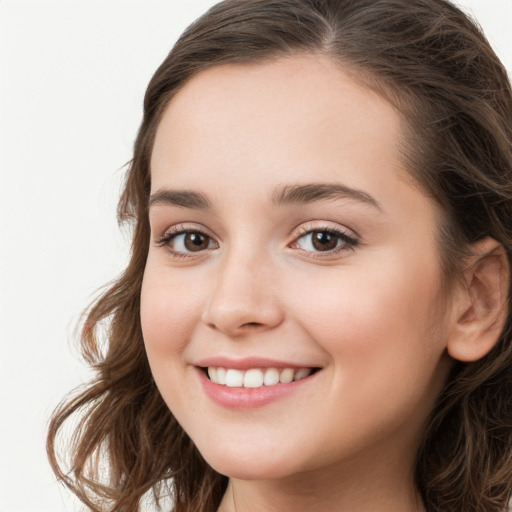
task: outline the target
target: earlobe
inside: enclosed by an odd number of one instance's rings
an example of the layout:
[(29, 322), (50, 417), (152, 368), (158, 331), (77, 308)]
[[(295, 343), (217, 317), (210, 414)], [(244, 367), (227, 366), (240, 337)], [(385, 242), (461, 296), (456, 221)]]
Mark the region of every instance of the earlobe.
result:
[(468, 260), (468, 265), (464, 272), (464, 279), (454, 304), (456, 306), (454, 322), (447, 345), (448, 353), (455, 359), (465, 362), (475, 361), (485, 356), (494, 346), (498, 340), (505, 325), (508, 312), (508, 300), (510, 271), (506, 254), (502, 246), (495, 239), (487, 238), (473, 246), (472, 256)]

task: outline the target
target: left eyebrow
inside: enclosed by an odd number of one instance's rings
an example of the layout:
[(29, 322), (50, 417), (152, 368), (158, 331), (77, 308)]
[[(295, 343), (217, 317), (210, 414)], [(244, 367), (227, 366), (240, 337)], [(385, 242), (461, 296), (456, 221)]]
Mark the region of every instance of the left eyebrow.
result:
[(359, 201), (372, 206), (381, 211), (383, 210), (377, 200), (367, 193), (361, 190), (352, 188), (341, 184), (333, 183), (311, 183), (307, 184), (285, 185), (276, 188), (272, 195), (272, 201), (274, 205), (293, 204), (306, 204), (325, 199), (350, 199)]

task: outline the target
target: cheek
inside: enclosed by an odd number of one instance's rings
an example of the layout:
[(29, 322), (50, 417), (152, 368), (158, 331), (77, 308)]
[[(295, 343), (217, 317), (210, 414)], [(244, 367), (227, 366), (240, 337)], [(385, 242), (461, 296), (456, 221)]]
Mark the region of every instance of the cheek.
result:
[[(322, 412), (340, 424), (356, 425), (355, 431), (351, 430), (354, 444), (364, 432), (371, 436), (377, 423), (386, 431), (408, 424), (420, 425), (432, 409), (441, 390), (449, 368), (443, 361), (444, 348), (442, 335), (437, 340), (432, 338), (431, 308), (437, 299), (437, 281), (434, 274), (420, 281), (415, 274), (372, 272), (369, 268), (363, 275), (348, 277), (348, 273), (341, 279), (322, 282), (324, 293), (309, 293), (305, 301), (303, 293), (297, 292), (294, 297), (303, 297), (295, 304), (301, 311), (301, 324), (303, 329), (329, 355), (333, 378), (325, 396), (326, 409)], [(338, 435), (330, 431), (332, 447), (339, 443)], [(340, 405), (335, 412), (332, 408), (333, 403)]]
[(440, 283), (439, 268), (435, 260), (413, 262), (390, 255), (382, 254), (378, 259), (379, 265), (365, 265), (336, 269), (330, 274), (319, 275), (309, 283), (315, 282), (315, 287), (301, 285), (291, 296), (303, 329), (330, 355), (334, 363), (344, 368), (343, 375), (358, 376), (368, 382), (382, 386), (384, 377), (392, 383), (394, 376), (409, 379), (418, 374), (427, 380), (435, 367), (444, 349), (444, 336), (439, 332), (434, 337), (433, 309), (440, 299)]
[(146, 349), (152, 367), (160, 356), (168, 356), (158, 361), (169, 361), (169, 355), (181, 353), (193, 334), (194, 328), (200, 317), (200, 313), (197, 303), (200, 296), (199, 289), (194, 289), (195, 281), (178, 274), (172, 274), (164, 269), (157, 271), (149, 259), (145, 272), (141, 292), (141, 325)]

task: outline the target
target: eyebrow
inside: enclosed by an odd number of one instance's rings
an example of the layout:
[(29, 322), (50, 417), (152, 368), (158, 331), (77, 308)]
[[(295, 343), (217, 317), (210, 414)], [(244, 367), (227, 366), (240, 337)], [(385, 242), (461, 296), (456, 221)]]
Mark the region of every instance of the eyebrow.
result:
[(311, 183), (309, 184), (285, 185), (277, 188), (272, 195), (272, 201), (275, 205), (290, 204), (306, 204), (325, 199), (351, 199), (373, 206), (379, 210), (383, 210), (377, 200), (367, 193), (361, 190), (352, 188), (341, 184), (333, 183)]
[[(310, 183), (306, 184), (284, 185), (276, 187), (272, 195), (272, 203), (277, 206), (292, 204), (307, 204), (326, 199), (352, 199), (367, 204), (376, 208), (382, 210), (378, 202), (371, 195), (361, 190), (352, 188), (341, 184), (333, 183)], [(160, 205), (168, 205), (201, 210), (207, 210), (212, 208), (212, 204), (206, 195), (198, 192), (185, 190), (160, 189), (151, 195), (149, 201), (149, 207)]]
[(172, 205), (187, 208), (203, 210), (211, 209), (212, 205), (208, 198), (203, 194), (196, 192), (186, 190), (182, 190), (160, 189), (150, 196), (149, 203), (149, 207), (160, 205)]

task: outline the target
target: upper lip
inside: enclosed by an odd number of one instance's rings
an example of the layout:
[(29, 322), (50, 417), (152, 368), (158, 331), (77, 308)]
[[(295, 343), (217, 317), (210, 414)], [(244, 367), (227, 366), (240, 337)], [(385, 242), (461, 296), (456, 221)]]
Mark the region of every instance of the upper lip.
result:
[(321, 366), (317, 365), (307, 363), (303, 364), (273, 359), (258, 357), (250, 357), (237, 359), (220, 356), (215, 356), (202, 359), (196, 363), (196, 366), (203, 367), (218, 367), (242, 370), (245, 370), (253, 368), (290, 368), (294, 369), (305, 368), (317, 368)]

